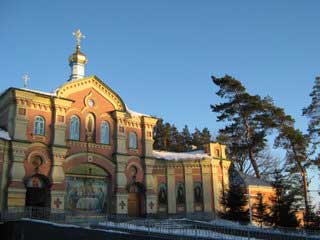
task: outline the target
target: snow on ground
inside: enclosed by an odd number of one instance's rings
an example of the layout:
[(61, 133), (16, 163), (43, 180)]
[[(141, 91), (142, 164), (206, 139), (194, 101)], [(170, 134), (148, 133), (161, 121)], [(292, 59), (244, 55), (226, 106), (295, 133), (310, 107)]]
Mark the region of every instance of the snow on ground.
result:
[(158, 151), (154, 150), (153, 153), (154, 157), (158, 159), (171, 160), (175, 161), (182, 160), (199, 160), (204, 159), (209, 157), (209, 155), (202, 150), (195, 151), (189, 152), (176, 152)]
[[(167, 224), (161, 224), (157, 226), (150, 227), (144, 226), (138, 226), (131, 223), (119, 223), (109, 222), (105, 222), (103, 223), (99, 223), (100, 226), (109, 227), (115, 229), (120, 229), (118, 230), (125, 229), (135, 231), (135, 230), (162, 234), (168, 234), (184, 236), (198, 237), (202, 237), (214, 239), (219, 239), (246, 240), (249, 238), (247, 237), (242, 237), (231, 235), (224, 234), (215, 232), (210, 230), (206, 230), (189, 228), (179, 228), (179, 226), (174, 227), (172, 226), (175, 226), (170, 223), (170, 227), (167, 226)], [(249, 239), (254, 240), (254, 237)]]
[(70, 224), (66, 224), (51, 222), (49, 221), (36, 219), (22, 218), (21, 220), (33, 222), (47, 224), (54, 226), (61, 227), (79, 228), (81, 228), (91, 230), (107, 232), (111, 233), (115, 233), (128, 234), (127, 232), (115, 231), (116, 230), (102, 229), (92, 229), (88, 227), (83, 227), (78, 225)]
[(7, 140), (11, 140), (10, 136), (9, 136), (8, 132), (0, 128), (0, 138), (3, 139)]

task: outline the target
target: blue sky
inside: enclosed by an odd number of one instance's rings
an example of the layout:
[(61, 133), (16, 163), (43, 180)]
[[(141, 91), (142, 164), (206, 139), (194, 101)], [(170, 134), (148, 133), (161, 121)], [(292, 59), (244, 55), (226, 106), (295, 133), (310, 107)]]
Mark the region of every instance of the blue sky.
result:
[(284, 107), (297, 121), (297, 127), (306, 130), (307, 119), (301, 116), (301, 109), (310, 103), (309, 95), (315, 78), (320, 72), (320, 26), (320, 1), (283, 0), (279, 1), (205, 1), (171, 0), (151, 1), (82, 1), (44, 0), (34, 1), (0, 0), (0, 64), (1, 74), (0, 89), (3, 90), (10, 86), (23, 87), (22, 75), (27, 72), (31, 75), (30, 88), (46, 91), (52, 91), (68, 79), (70, 72), (67, 59), (74, 50), (75, 42), (71, 33), (79, 27), (86, 36), (81, 49), (88, 56), (87, 75), (96, 75), (116, 91), (133, 110), (159, 116), (181, 128), (187, 123), (191, 129), (207, 127), (214, 133), (222, 126), (216, 120), (209, 106), (220, 101), (214, 94), (216, 90), (210, 79), (211, 75), (221, 76), (229, 74), (242, 81), (251, 93), (272, 96), (278, 106)]

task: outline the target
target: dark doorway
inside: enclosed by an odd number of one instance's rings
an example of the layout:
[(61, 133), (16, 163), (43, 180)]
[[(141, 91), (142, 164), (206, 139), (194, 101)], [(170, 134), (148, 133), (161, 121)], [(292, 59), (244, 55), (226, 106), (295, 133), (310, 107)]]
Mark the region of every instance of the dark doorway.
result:
[(50, 182), (48, 178), (42, 175), (38, 174), (35, 175), (27, 179), (26, 184), (26, 197), (25, 206), (28, 207), (36, 207), (43, 208), (50, 207)]

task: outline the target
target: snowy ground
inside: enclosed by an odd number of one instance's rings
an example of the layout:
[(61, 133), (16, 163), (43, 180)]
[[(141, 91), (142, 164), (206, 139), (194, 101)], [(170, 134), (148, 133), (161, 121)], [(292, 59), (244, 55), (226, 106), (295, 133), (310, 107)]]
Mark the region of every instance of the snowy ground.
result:
[[(98, 225), (105, 227), (109, 227), (113, 229), (125, 230), (123, 229), (134, 231), (143, 231), (154, 234), (168, 234), (172, 235), (185, 236), (199, 238), (203, 237), (209, 239), (222, 239), (247, 240), (248, 236), (243, 237), (225, 234), (215, 232), (211, 230), (205, 230), (193, 228), (189, 225), (184, 224), (178, 222), (174, 220), (169, 220), (161, 221), (157, 220), (157, 224), (152, 221), (133, 221), (124, 223), (120, 223), (108, 222), (101, 223)], [(255, 239), (254, 237), (249, 239)]]

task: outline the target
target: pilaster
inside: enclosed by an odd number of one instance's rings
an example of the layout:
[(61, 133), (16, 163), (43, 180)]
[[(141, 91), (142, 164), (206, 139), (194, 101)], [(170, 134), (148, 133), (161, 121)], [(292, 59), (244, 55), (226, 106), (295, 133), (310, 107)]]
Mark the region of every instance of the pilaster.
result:
[(188, 164), (184, 164), (185, 183), (186, 199), (186, 211), (187, 213), (191, 213), (194, 212), (194, 202), (193, 185), (192, 168), (193, 167), (186, 165)]
[(158, 201), (157, 196), (155, 189), (156, 189), (154, 176), (153, 175), (153, 168), (156, 160), (152, 159), (145, 158), (145, 175), (146, 193), (146, 206), (147, 214), (156, 214), (157, 212), (157, 204), (158, 206), (157, 199)]
[(55, 184), (63, 183), (65, 180), (65, 176), (63, 168), (63, 162), (65, 158), (67, 151), (67, 149), (66, 148), (54, 147), (52, 148), (53, 156), (52, 177), (52, 182)]
[(8, 200), (7, 204), (8, 208), (15, 207), (23, 207), (25, 206), (26, 190), (27, 189), (14, 187), (9, 187), (8, 190)]
[(176, 195), (175, 170), (173, 167), (168, 167), (167, 172), (167, 177), (168, 197), (167, 195), (168, 201), (168, 213), (171, 214), (175, 214), (176, 212)]
[(146, 116), (144, 116), (142, 117), (143, 135), (143, 140), (144, 155), (147, 157), (152, 157), (153, 155), (153, 142), (154, 144), (153, 135), (153, 129), (158, 119)]
[(222, 210), (221, 207), (220, 201), (222, 192), (222, 181), (221, 176), (219, 172), (221, 169), (220, 160), (211, 160), (212, 170), (212, 178), (213, 188), (212, 190), (213, 194), (214, 210), (216, 213)]
[(126, 135), (125, 114), (125, 112), (116, 111), (113, 113), (113, 117), (116, 121), (115, 127), (116, 126), (115, 132), (115, 136), (116, 152), (119, 153), (126, 154), (127, 152), (127, 147), (126, 140), (127, 142)]
[(7, 141), (0, 140), (0, 147), (1, 147), (0, 152), (1, 156), (0, 159), (0, 211), (5, 208), (7, 200), (7, 195), (8, 175), (9, 158), (8, 153), (9, 148), (8, 143)]
[(12, 153), (13, 151), (12, 157), (13, 155), (12, 163), (10, 171), (11, 181), (16, 182), (22, 182), (24, 177), (25, 177), (25, 170), (24, 166), (25, 156), (25, 151), (27, 147), (27, 144), (15, 142), (12, 142)]
[(128, 195), (126, 187), (127, 185), (127, 179), (125, 173), (126, 165), (128, 161), (128, 156), (120, 155), (118, 154), (115, 156), (117, 164), (116, 166), (115, 187), (115, 193), (113, 197), (113, 201), (114, 205), (113, 209), (114, 213), (119, 214), (127, 214), (128, 212)]
[(212, 171), (210, 163), (210, 161), (202, 161), (201, 164), (202, 179), (203, 195), (204, 212), (211, 212), (212, 210), (212, 203), (214, 195), (213, 195), (212, 176), (211, 171)]

